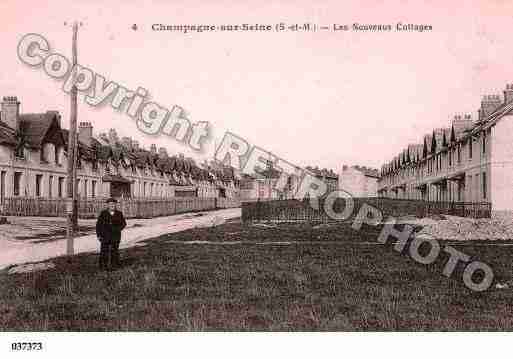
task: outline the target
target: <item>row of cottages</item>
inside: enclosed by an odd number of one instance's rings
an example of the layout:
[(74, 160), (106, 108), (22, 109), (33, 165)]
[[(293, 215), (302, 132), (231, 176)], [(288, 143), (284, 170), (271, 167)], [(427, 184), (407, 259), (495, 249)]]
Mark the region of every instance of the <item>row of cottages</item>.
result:
[(513, 209), (513, 203), (513, 120), (513, 85), (507, 85), (503, 95), (484, 95), (475, 122), (470, 114), (456, 115), (450, 128), (439, 128), (424, 136), (422, 144), (411, 144), (391, 161), (382, 166), (377, 190), (381, 196), (402, 199), (418, 199), (432, 201), (467, 202), (490, 202), (494, 210)]
[[(271, 200), (277, 200), (290, 199), (294, 197), (299, 188), (300, 183), (299, 178), (293, 176), (289, 176), (283, 190), (279, 191), (277, 189), (279, 180), (283, 173), (270, 166), (264, 170), (252, 175), (247, 174), (243, 174), (240, 184), (240, 197), (242, 201)], [(323, 181), (327, 186), (327, 193), (337, 190), (338, 182), (338, 176), (334, 171), (326, 169), (320, 169), (317, 167), (306, 166), (305, 169), (309, 174)], [(296, 170), (299, 172), (300, 168), (296, 166)]]
[[(77, 192), (80, 198), (110, 197), (161, 198), (180, 196), (237, 198), (239, 191), (239, 181), (231, 168), (222, 166), (198, 165), (193, 160), (182, 155), (170, 157), (164, 147), (158, 150), (154, 144), (149, 151), (138, 147), (138, 142), (126, 137), (119, 140), (115, 130), (111, 129), (108, 135), (102, 134), (97, 138), (93, 136), (93, 128), (90, 122), (81, 122), (78, 131), (77, 178)], [(9, 197), (63, 198), (67, 196), (67, 154), (68, 130), (61, 128), (61, 117), (57, 111), (35, 114), (20, 114), (20, 103), (16, 97), (11, 96), (2, 98), (0, 117), (0, 195), (2, 200)]]
[(353, 196), (358, 198), (367, 197), (376, 197), (378, 194), (378, 180), (380, 177), (380, 173), (378, 169), (368, 167), (364, 166), (354, 165), (353, 166), (343, 165), (342, 170), (339, 176), (338, 188), (347, 192)]

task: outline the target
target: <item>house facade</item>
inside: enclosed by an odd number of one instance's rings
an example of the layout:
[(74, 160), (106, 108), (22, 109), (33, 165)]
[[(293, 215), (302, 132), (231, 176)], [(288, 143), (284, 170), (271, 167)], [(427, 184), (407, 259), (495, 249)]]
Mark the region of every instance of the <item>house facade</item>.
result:
[(338, 185), (339, 177), (333, 170), (324, 168), (320, 169), (319, 167), (306, 166), (305, 168), (307, 171), (318, 179), (322, 181), (326, 184), (328, 194), (338, 189)]
[(255, 174), (242, 174), (240, 184), (240, 197), (241, 201), (275, 200), (292, 199), (298, 190), (300, 181), (299, 177), (292, 176), (288, 176), (285, 185), (281, 191), (277, 189), (281, 183), (279, 183), (282, 173), (282, 172), (274, 168), (270, 167)]
[(358, 198), (365, 197), (376, 197), (378, 193), (378, 187), (379, 171), (376, 169), (356, 165), (352, 166), (343, 165), (342, 170), (339, 175), (338, 188), (339, 189), (349, 193), (353, 196)]
[(513, 144), (511, 140), (513, 133), (513, 85), (507, 85), (503, 96), (495, 95), (484, 96), (475, 119), (469, 114), (455, 116), (450, 127), (437, 129), (423, 137), (422, 143), (410, 145), (389, 162), (382, 166), (378, 186), (379, 194), (386, 197), (404, 199), (418, 199), (432, 201), (467, 202), (477, 203), (482, 202), (490, 202), (494, 210), (513, 209)]
[[(111, 129), (108, 134), (93, 135), (93, 128), (91, 122), (80, 122), (78, 130), (77, 179), (76, 185), (79, 198), (113, 197), (150, 198), (164, 198), (177, 196), (188, 197), (220, 197), (237, 198), (239, 181), (230, 168), (214, 167), (207, 164), (197, 165), (193, 160), (182, 155), (169, 155), (164, 147), (157, 150), (156, 145), (151, 145), (150, 150), (139, 148), (139, 143), (126, 136), (119, 139), (115, 130)], [(20, 114), (20, 103), (15, 96), (3, 97), (0, 114), (0, 193), (1, 199), (12, 197), (39, 198), (67, 198), (67, 147), (69, 132), (61, 127), (61, 117), (57, 111), (35, 114)]]

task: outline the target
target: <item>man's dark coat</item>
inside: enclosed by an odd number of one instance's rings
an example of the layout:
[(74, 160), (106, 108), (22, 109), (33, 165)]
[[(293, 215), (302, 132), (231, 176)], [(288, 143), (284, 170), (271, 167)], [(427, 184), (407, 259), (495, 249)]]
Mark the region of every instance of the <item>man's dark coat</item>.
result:
[(96, 232), (101, 242), (106, 242), (108, 243), (117, 241), (119, 242), (121, 238), (121, 232), (126, 226), (126, 222), (124, 217), (121, 211), (115, 210), (112, 216), (107, 208), (100, 213), (96, 225)]

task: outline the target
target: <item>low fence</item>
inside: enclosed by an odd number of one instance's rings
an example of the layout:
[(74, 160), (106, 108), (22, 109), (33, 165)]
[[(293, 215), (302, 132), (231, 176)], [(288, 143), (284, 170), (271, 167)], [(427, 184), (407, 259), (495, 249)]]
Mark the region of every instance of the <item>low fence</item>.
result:
[[(118, 207), (124, 214), (126, 218), (150, 218), (197, 211), (202, 211), (218, 209), (240, 207), (240, 201), (236, 199), (224, 198), (173, 197), (165, 199), (122, 199), (118, 200)], [(2, 215), (21, 216), (30, 216), (61, 217), (66, 216), (66, 201), (61, 199), (15, 198), (5, 198), (1, 209)], [(106, 208), (105, 199), (82, 199), (78, 201), (78, 214), (79, 218), (95, 218), (101, 210)]]
[[(393, 199), (372, 197), (374, 198), (353, 198), (354, 208), (347, 221), (353, 220), (361, 206), (365, 203), (379, 209), (382, 213), (384, 218), (389, 216), (398, 217), (411, 215), (420, 218), (435, 215), (443, 214), (466, 217), (481, 218), (491, 218), (491, 203), (441, 202), (434, 202), (414, 200), (401, 200)], [(324, 199), (318, 199), (319, 203), (319, 209), (314, 209), (310, 204), (309, 200), (284, 200), (248, 202), (242, 202), (242, 222), (263, 221), (299, 221), (322, 222), (332, 221), (333, 219), (328, 216), (324, 209)], [(344, 199), (337, 199), (333, 204), (332, 208), (337, 213), (342, 213), (345, 208), (345, 203)]]

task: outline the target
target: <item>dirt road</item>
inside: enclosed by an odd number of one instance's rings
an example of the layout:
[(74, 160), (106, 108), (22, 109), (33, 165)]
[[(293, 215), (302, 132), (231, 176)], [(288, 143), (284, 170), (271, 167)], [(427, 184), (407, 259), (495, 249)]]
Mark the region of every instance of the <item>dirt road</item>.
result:
[[(150, 219), (129, 219), (127, 227), (124, 231), (120, 248), (125, 248), (137, 245), (138, 242), (168, 233), (178, 232), (197, 227), (203, 227), (221, 224), (226, 220), (239, 217), (241, 213), (240, 208), (233, 208), (214, 211), (183, 214), (166, 217), (162, 217)], [(42, 242), (31, 240), (16, 240), (1, 234), (2, 229), (0, 227), (0, 269), (16, 264), (41, 261), (66, 254), (66, 240), (62, 238), (51, 241)], [(95, 234), (90, 234), (75, 238), (75, 253), (92, 252), (99, 252), (99, 243)], [(95, 221), (86, 221), (88, 225), (93, 225)]]

